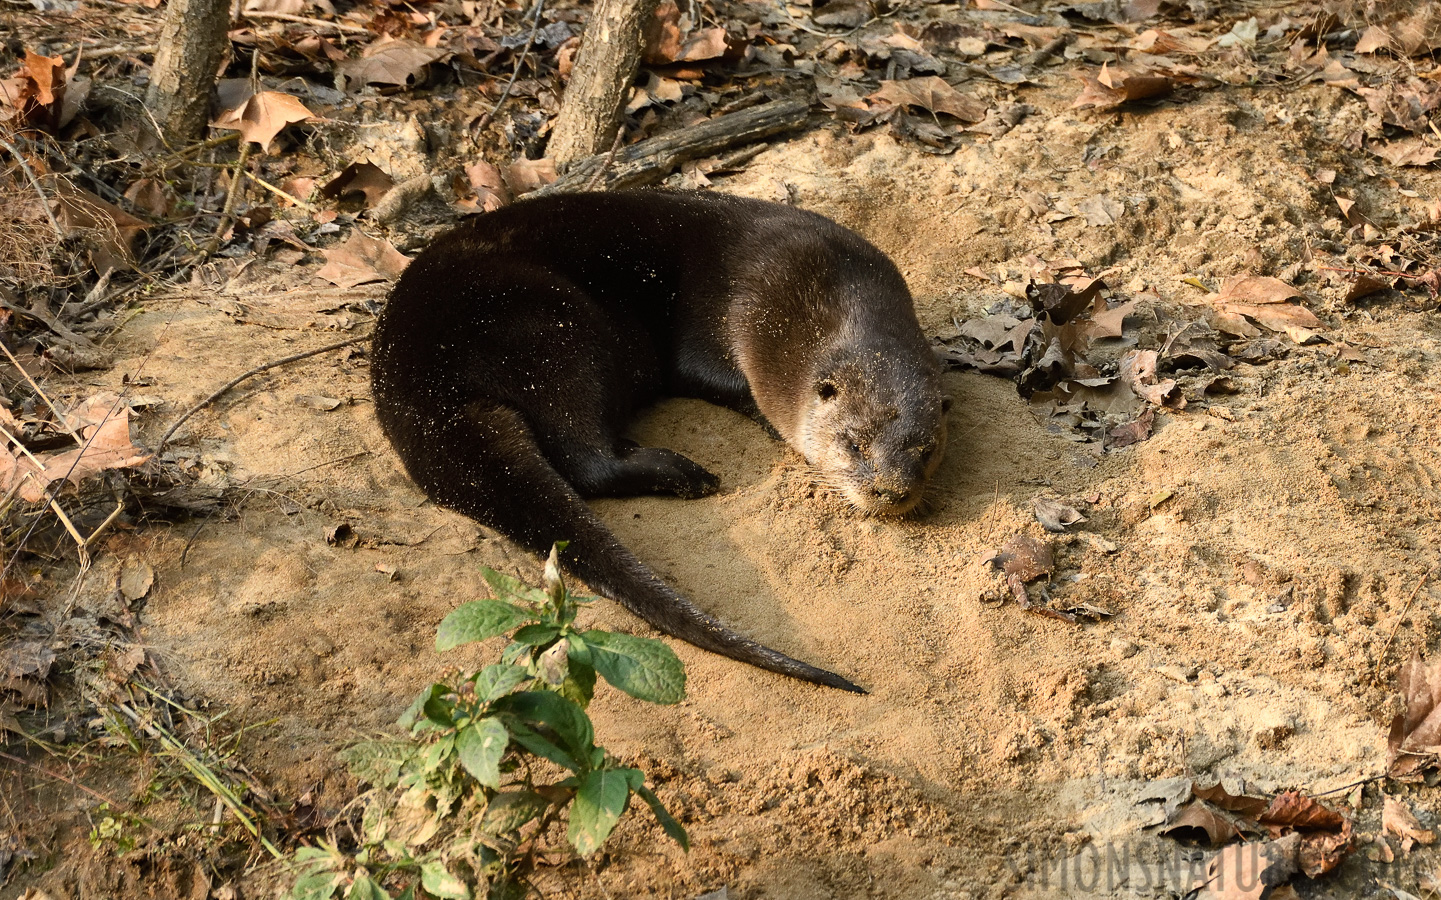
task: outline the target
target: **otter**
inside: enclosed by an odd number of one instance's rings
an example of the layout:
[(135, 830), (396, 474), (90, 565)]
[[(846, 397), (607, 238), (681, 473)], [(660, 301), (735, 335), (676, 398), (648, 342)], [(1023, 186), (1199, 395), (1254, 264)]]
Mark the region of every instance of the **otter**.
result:
[(905, 280), (888, 257), (857, 234), (817, 214), (774, 203), (719, 194), (644, 190), (556, 195), (527, 200), (472, 218), (434, 240), (402, 273), (377, 321), (372, 346), (372, 388), (379, 422), (411, 477), (436, 504), (461, 512), (537, 555), (566, 540), (562, 568), (663, 632), (704, 649), (798, 679), (864, 694), (853, 682), (744, 638), (693, 605), (631, 554), (582, 499), (653, 493), (694, 499), (717, 491), (718, 477), (677, 451), (637, 445), (623, 437), (635, 411), (667, 395), (699, 398), (748, 413), (799, 452), (826, 484), (867, 515), (900, 515), (914, 509), (945, 447), (945, 405), (939, 383), (939, 366), (922, 333)]

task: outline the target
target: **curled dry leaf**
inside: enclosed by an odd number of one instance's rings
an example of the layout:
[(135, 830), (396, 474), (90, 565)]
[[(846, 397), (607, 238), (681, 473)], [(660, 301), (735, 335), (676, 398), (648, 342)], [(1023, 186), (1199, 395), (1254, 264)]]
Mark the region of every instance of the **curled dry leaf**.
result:
[(1197, 832), (1204, 834), (1208, 842), (1213, 846), (1220, 846), (1241, 837), (1241, 832), (1232, 821), (1201, 803), (1193, 801), (1180, 808), (1159, 832), (1161, 835), (1176, 838), (1195, 836)]
[(1245, 320), (1252, 320), (1272, 331), (1285, 333), (1298, 344), (1306, 343), (1316, 338), (1312, 329), (1323, 328), (1323, 324), (1307, 307), (1286, 302), (1301, 295), (1297, 289), (1277, 279), (1261, 276), (1235, 276), (1225, 281), (1221, 291), (1206, 298), (1217, 311), (1216, 328), (1241, 336), (1253, 337), (1261, 334), (1245, 324)]
[(1400, 687), (1406, 706), (1405, 711), (1393, 720), (1388, 743), (1388, 774), (1394, 777), (1414, 777), (1427, 767), (1434, 767), (1441, 752), (1441, 691), (1441, 660), (1425, 662), (1417, 654), (1401, 667), (1399, 677)]
[(1014, 536), (1005, 544), (999, 552), (987, 561), (1001, 569), (1009, 576), (1017, 577), (1025, 583), (1050, 574), (1054, 569), (1054, 558), (1050, 547), (1047, 542), (1023, 533)]
[(1055, 533), (1063, 533), (1068, 526), (1085, 522), (1088, 520), (1076, 509), (1057, 500), (1043, 498), (1033, 499), (1033, 507), (1037, 520), (1047, 531)]
[(257, 144), (264, 149), (289, 124), (309, 119), (314, 116), (296, 97), (276, 91), (262, 91), (251, 96), (239, 107), (225, 111), (211, 123), (212, 127), (240, 131), (241, 140)]
[(1211, 788), (1201, 788), (1193, 782), (1192, 793), (1196, 797), (1226, 810), (1238, 813), (1251, 818), (1255, 818), (1265, 812), (1270, 805), (1269, 801), (1261, 798), (1244, 795), (1231, 795), (1220, 781)]
[(536, 190), (555, 181), (558, 176), (553, 158), (547, 157), (535, 160), (518, 159), (503, 170), (504, 181), (512, 197), (517, 197)]
[(1301, 292), (1294, 287), (1278, 279), (1266, 276), (1238, 275), (1227, 278), (1213, 302), (1221, 303), (1274, 304), (1301, 297)]
[(327, 261), (315, 274), (341, 287), (349, 288), (365, 283), (396, 279), (410, 261), (387, 241), (370, 237), (358, 231), (353, 231), (346, 243), (323, 251)]
[(1314, 799), (1295, 791), (1288, 791), (1277, 796), (1257, 818), (1260, 825), (1277, 828), (1335, 830), (1341, 828), (1345, 820), (1340, 814), (1324, 806)]
[(1111, 428), (1107, 433), (1106, 446), (1111, 449), (1118, 449), (1147, 440), (1152, 434), (1155, 413), (1153, 408), (1147, 408), (1134, 419), (1121, 425)]
[(491, 211), (509, 204), (511, 198), (500, 169), (484, 161), (479, 161), (465, 168), (465, 175), (471, 194), (462, 202), (466, 205), (473, 206), (480, 211)]
[(1083, 84), (1082, 92), (1072, 104), (1072, 108), (1092, 108), (1102, 110), (1113, 109), (1125, 103), (1169, 94), (1173, 88), (1173, 81), (1169, 76), (1147, 73), (1128, 73), (1119, 69), (1111, 69), (1108, 64), (1104, 64), (1096, 75), (1080, 74)]

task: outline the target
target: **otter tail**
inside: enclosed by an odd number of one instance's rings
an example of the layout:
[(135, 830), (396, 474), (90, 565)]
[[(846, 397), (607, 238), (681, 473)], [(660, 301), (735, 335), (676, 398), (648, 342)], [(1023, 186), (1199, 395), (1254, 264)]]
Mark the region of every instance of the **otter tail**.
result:
[(514, 409), (492, 401), (471, 404), (461, 409), (420, 409), (426, 404), (412, 392), (404, 401), (387, 400), (384, 390), (376, 390), (377, 409), (383, 428), (397, 449), (410, 475), (431, 499), (496, 530), (533, 553), (543, 556), (557, 540), (569, 541), (561, 560), (566, 570), (661, 631), (696, 646), (786, 676), (857, 693), (867, 692), (843, 677), (795, 659), (735, 633), (668, 586), (623, 545), (543, 455), (528, 426)]

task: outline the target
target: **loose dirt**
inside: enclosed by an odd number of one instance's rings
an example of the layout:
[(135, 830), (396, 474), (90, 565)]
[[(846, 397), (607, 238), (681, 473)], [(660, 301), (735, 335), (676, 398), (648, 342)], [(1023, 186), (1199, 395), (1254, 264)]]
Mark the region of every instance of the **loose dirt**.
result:
[[(1441, 331), (1432, 305), (1391, 292), (1364, 306), (1342, 304), (1343, 282), (1306, 265), (1346, 232), (1319, 166), (1370, 197), (1374, 220), (1403, 221), (1439, 192), (1434, 170), (1386, 169), (1340, 146), (1365, 110), (1336, 88), (1220, 89), (1153, 110), (1093, 116), (1066, 109), (1076, 88), (1061, 84), (1026, 97), (1042, 111), (999, 139), (935, 157), (886, 137), (825, 125), (767, 151), (717, 189), (795, 203), (838, 218), (893, 255), (913, 287), (924, 328), (938, 335), (1006, 295), (965, 270), (1019, 270), (1021, 256), (1074, 257), (1130, 294), (1198, 304), (1204, 293), (1182, 279), (1285, 273), (1306, 291), (1329, 336), (1359, 347), (1366, 361), (1341, 364), (1320, 344), (1232, 374), (1238, 392), (1184, 412), (1161, 411), (1151, 440), (1104, 455), (1034, 413), (1005, 379), (949, 373), (952, 438), (925, 513), (900, 522), (860, 518), (812, 481), (801, 460), (742, 416), (695, 401), (664, 402), (637, 425), (635, 439), (678, 449), (720, 475), (724, 489), (706, 500), (634, 499), (595, 503), (608, 525), (665, 579), (746, 635), (852, 678), (871, 692), (857, 697), (787, 680), (675, 643), (689, 675), (687, 700), (661, 709), (603, 690), (592, 708), (600, 742), (646, 768), (695, 846), (682, 854), (643, 813), (622, 823), (602, 857), (542, 875), (552, 897), (694, 897), (726, 886), (731, 898), (1163, 897), (1185, 889), (1180, 869), (1201, 854), (1151, 834), (1159, 803), (1140, 802), (1157, 781), (1192, 776), (1265, 790), (1331, 791), (1383, 772), (1397, 661), (1438, 643), (1438, 578), (1417, 586), (1439, 561)], [(334, 811), (355, 790), (334, 752), (351, 740), (386, 728), (438, 672), (485, 657), (485, 651), (433, 652), (434, 626), (461, 601), (485, 596), (481, 565), (537, 579), (539, 564), (464, 518), (433, 507), (405, 477), (372, 416), (365, 355), (333, 353), (256, 377), (192, 420), (173, 441), (212, 480), (254, 489), (232, 519), (119, 534), (108, 543), (93, 578), (138, 554), (157, 571), (139, 631), (164, 670), (186, 693), (262, 726), (243, 746), (243, 760), (272, 791)], [(334, 338), (314, 333), (336, 298), (302, 269), (258, 261), (228, 282), (159, 297), (113, 338), (121, 361), (87, 383), (118, 388), (124, 374), (148, 376), (166, 404), (140, 424), (151, 442), (175, 415), (238, 371)], [(985, 560), (1017, 531), (1043, 536), (1030, 510), (1035, 497), (1083, 498), (1088, 522), (1059, 537), (1050, 595), (1111, 610), (1112, 618), (1075, 626), (1018, 610)], [(1378, 877), (1416, 892), (1437, 856), (1419, 849), (1389, 866), (1358, 856), (1331, 879), (1299, 886), (1306, 897), (1368, 896)], [(1080, 201), (1104, 193), (1125, 205), (1116, 225), (1038, 221), (1017, 198), (1028, 190)], [(595, 627), (650, 633), (613, 603), (600, 600), (584, 614)], [(1364, 841), (1379, 829), (1380, 795), (1368, 787), (1359, 816)], [(360, 539), (355, 547), (327, 544), (326, 530), (346, 522)], [(345, 401), (329, 413), (296, 403), (311, 394)], [(1433, 821), (1434, 792), (1411, 795), (1425, 822)]]

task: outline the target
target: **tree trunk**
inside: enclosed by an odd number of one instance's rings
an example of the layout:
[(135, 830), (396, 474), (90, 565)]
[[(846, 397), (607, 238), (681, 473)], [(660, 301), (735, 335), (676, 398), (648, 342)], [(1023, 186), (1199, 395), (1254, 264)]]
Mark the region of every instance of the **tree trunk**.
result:
[(160, 125), (163, 137), (169, 144), (183, 144), (200, 137), (209, 119), (209, 100), (218, 72), (228, 48), (228, 29), (230, 22), (230, 0), (169, 0), (145, 102)]
[(637, 71), (643, 46), (644, 25), (655, 9), (657, 0), (596, 0), (547, 148), (547, 154), (562, 169), (570, 164), (610, 149), (615, 136), (621, 110)]

